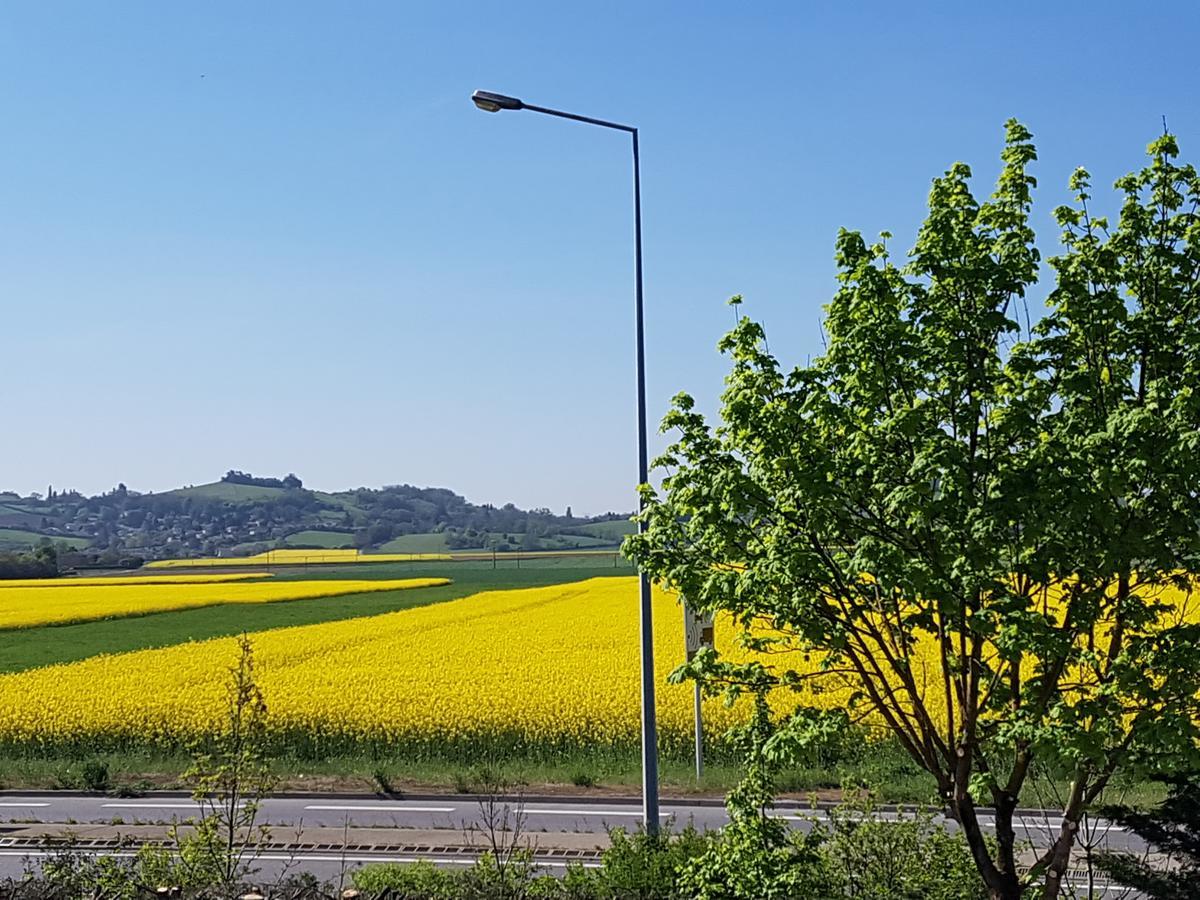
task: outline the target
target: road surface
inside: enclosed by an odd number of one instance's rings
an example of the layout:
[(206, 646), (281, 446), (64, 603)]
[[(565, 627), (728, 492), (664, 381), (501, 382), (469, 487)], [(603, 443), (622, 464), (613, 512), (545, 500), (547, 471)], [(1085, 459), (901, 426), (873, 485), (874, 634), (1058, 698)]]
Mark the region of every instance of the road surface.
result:
[[(259, 821), (270, 825), (277, 845), (260, 861), (266, 875), (293, 859), (320, 877), (336, 879), (340, 872), (370, 862), (427, 859), (446, 864), (469, 862), (475, 852), (464, 849), (466, 834), (483, 824), (485, 800), (461, 795), (387, 797), (297, 795), (266, 798), (260, 802)], [(121, 852), (108, 837), (157, 834), (154, 827), (196, 818), (201, 808), (185, 794), (163, 793), (127, 798), (59, 792), (22, 793), (0, 792), (0, 877), (20, 874), (27, 858), (35, 858), (43, 852), (27, 835), (36, 822), (95, 839), (94, 852)], [(550, 871), (573, 862), (595, 864), (610, 827), (637, 828), (642, 818), (638, 801), (616, 798), (530, 798), (499, 799), (497, 808), (521, 812), (523, 832), (540, 848), (540, 859)], [(701, 830), (717, 829), (727, 822), (727, 811), (718, 800), (665, 800), (662, 805), (662, 823), (676, 829), (690, 824)], [(1043, 848), (1058, 831), (1061, 818), (1053, 812), (1026, 811), (1016, 819), (1018, 839)], [(1097, 821), (1086, 823), (1090, 844), (1140, 853), (1147, 849), (1138, 837), (1111, 823)], [(804, 803), (781, 802), (773, 813), (796, 827), (807, 828), (827, 814)], [(876, 815), (891, 820), (902, 814), (886, 808)], [(985, 827), (992, 827), (994, 820), (985, 809), (980, 816)], [(288, 834), (303, 835), (303, 839), (287, 839)], [(955, 827), (939, 816), (934, 820)]]

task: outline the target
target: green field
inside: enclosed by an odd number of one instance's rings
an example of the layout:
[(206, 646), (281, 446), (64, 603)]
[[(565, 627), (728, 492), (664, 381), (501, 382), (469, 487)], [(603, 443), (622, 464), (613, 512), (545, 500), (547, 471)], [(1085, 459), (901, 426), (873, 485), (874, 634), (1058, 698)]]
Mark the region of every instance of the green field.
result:
[(0, 528), (0, 549), (26, 549), (39, 543), (44, 540), (48, 540), (55, 544), (65, 544), (74, 549), (80, 549), (88, 546), (90, 541), (84, 538), (74, 537), (64, 537), (52, 535), (46, 535), (35, 532), (18, 529)]
[(383, 553), (445, 553), (449, 551), (444, 533), (424, 533), (404, 535), (382, 544), (377, 551)]
[(312, 546), (331, 549), (335, 549), (352, 547), (354, 542), (353, 534), (345, 532), (306, 530), (289, 535), (284, 541), (285, 544), (297, 546)]
[(0, 527), (8, 527), (20, 530), (31, 528), (36, 528), (42, 517), (28, 509), (0, 503)]
[(277, 498), (286, 492), (284, 488), (240, 484), (224, 482), (213, 483), (181, 488), (166, 492), (159, 496), (206, 498), (234, 502), (248, 502)]
[(539, 547), (544, 550), (558, 550), (612, 548), (614, 542), (599, 537), (564, 534), (548, 536), (539, 538)]
[(620, 543), (626, 535), (635, 533), (637, 528), (636, 524), (628, 520), (611, 520), (613, 521), (598, 522), (580, 526), (572, 530), (597, 538), (600, 538), (610, 543)]
[(543, 586), (601, 576), (628, 575), (630, 570), (625, 563), (618, 567), (588, 559), (561, 558), (546, 560), (524, 560), (518, 568), (515, 562), (498, 563), (494, 569), (491, 562), (425, 562), (323, 567), (306, 571), (279, 569), (274, 580), (310, 580), (345, 578), (396, 579), (420, 577), (451, 577), (454, 583), (446, 586), (259, 604), (232, 604), (67, 625), (0, 631), (0, 672), (12, 672), (47, 665), (76, 661), (104, 653), (117, 653), (282, 627), (304, 625), (379, 614), (458, 598), (486, 590)]

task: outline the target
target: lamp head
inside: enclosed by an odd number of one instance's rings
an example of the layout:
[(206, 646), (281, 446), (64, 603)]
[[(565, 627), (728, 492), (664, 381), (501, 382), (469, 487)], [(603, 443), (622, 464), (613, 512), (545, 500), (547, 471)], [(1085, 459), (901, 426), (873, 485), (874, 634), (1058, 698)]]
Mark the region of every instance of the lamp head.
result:
[(521, 100), (504, 95), (486, 91), (477, 90), (472, 95), (472, 101), (481, 110), (494, 113), (503, 110), (520, 110), (524, 106)]

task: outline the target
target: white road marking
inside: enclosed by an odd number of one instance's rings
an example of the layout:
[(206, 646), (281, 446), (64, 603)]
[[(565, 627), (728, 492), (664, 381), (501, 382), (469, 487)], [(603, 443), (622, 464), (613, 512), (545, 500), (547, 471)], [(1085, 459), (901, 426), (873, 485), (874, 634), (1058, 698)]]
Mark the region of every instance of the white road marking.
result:
[[(1061, 830), (1062, 820), (1050, 820), (1026, 818), (1019, 818), (1014, 821), (1014, 828), (1021, 827), (1052, 836)], [(1114, 823), (1107, 823), (1101, 824), (1093, 822), (1084, 827), (1080, 825), (1080, 833), (1088, 833), (1127, 832), (1126, 828)], [(989, 827), (995, 827), (993, 822)]]
[(5, 808), (19, 808), (42, 807), (47, 807), (51, 804), (44, 802), (0, 802), (0, 807)]
[(310, 805), (304, 807), (305, 810), (324, 811), (371, 812), (403, 812), (426, 813), (446, 813), (455, 811), (456, 807), (425, 807), (390, 805)]
[(106, 803), (101, 805), (101, 808), (147, 809), (183, 809), (198, 810), (201, 805), (194, 803)]
[[(618, 817), (642, 817), (643, 812), (639, 810), (589, 810), (567, 809), (537, 809), (525, 808), (523, 814), (530, 817), (540, 815), (572, 815), (582, 817), (603, 817), (607, 816)], [(670, 817), (673, 813), (660, 811), (659, 816), (665, 818)]]

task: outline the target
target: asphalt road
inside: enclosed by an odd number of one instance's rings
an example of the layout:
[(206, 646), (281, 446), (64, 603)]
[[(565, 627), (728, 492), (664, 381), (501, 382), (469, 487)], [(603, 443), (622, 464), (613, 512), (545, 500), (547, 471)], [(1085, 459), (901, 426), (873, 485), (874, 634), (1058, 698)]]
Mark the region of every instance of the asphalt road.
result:
[[(445, 829), (460, 834), (472, 824), (481, 825), (483, 812), (479, 799), (457, 795), (411, 797), (388, 799), (367, 795), (359, 797), (297, 796), (267, 798), (260, 803), (259, 820), (283, 830), (302, 827), (428, 829)], [(199, 807), (184, 794), (156, 794), (134, 798), (58, 793), (0, 794), (0, 823), (158, 824), (185, 820), (198, 815)], [(600, 838), (612, 827), (635, 829), (642, 819), (638, 802), (620, 799), (566, 798), (532, 798), (520, 802), (526, 833), (550, 837), (555, 833), (595, 834)], [(677, 828), (690, 824), (701, 830), (720, 828), (728, 820), (724, 806), (714, 801), (667, 801), (662, 804), (662, 819)], [(1046, 845), (1059, 831), (1061, 819), (1055, 812), (1027, 812), (1016, 820), (1018, 838), (1036, 847)], [(1138, 837), (1113, 824), (1098, 820), (1085, 824), (1089, 842), (1103, 847), (1141, 852), (1147, 848)], [(773, 813), (800, 828), (811, 827), (812, 820), (824, 817), (824, 811), (798, 803), (781, 803)], [(982, 824), (989, 829), (995, 822), (986, 810), (981, 812)], [(895, 818), (897, 813), (883, 810), (879, 817)], [(519, 802), (511, 798), (504, 802), (515, 810)], [(939, 817), (952, 830), (955, 824)]]
[[(458, 795), (387, 798), (368, 796), (294, 796), (266, 798), (260, 805), (260, 821), (271, 825), (274, 845), (255, 857), (256, 880), (268, 882), (284, 872), (306, 871), (326, 881), (345, 882), (349, 872), (368, 863), (429, 861), (439, 865), (468, 865), (484, 845), (466, 837), (472, 826), (480, 827), (486, 817), (479, 799)], [(132, 851), (102, 840), (119, 833), (127, 838), (140, 832), (148, 840), (163, 825), (195, 818), (202, 810), (187, 795), (157, 794), (134, 798), (58, 793), (0, 794), (0, 878), (17, 877), (53, 852), (21, 832), (58, 829), (97, 841), (85, 852), (127, 855)], [(537, 848), (537, 862), (544, 871), (559, 872), (569, 863), (598, 865), (598, 848), (607, 843), (606, 832), (613, 827), (636, 828), (641, 820), (640, 803), (616, 798), (528, 798), (519, 802), (511, 798), (498, 804), (497, 811), (520, 809), (527, 841)], [(724, 806), (714, 801), (664, 801), (663, 823), (677, 829), (689, 823), (702, 830), (719, 828), (728, 820)], [(1043, 849), (1058, 831), (1061, 819), (1054, 813), (1027, 811), (1016, 820), (1019, 841)], [(1083, 839), (1093, 847), (1144, 852), (1141, 840), (1110, 822), (1086, 822)], [(797, 828), (810, 828), (826, 811), (795, 803), (781, 803), (773, 813)], [(1094, 884), (1095, 896), (1129, 899), (1129, 891), (1102, 882)], [(1086, 887), (1086, 873), (1069, 869), (1068, 879), (1077, 889)], [(883, 809), (878, 817), (892, 820), (901, 814)], [(991, 827), (994, 820), (985, 811), (980, 814), (984, 827)], [(938, 817), (951, 830), (955, 825)]]

